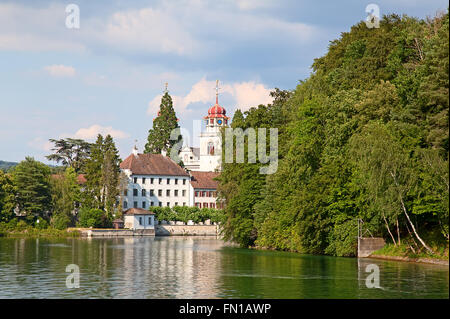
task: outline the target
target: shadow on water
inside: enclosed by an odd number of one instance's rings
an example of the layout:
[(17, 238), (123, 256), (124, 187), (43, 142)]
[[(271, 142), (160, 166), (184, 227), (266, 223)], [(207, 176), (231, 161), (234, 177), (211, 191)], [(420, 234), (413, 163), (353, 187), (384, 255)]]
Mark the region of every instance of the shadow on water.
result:
[[(262, 251), (229, 247), (220, 240), (206, 237), (131, 237), (127, 238), (56, 239), (0, 238), (0, 298), (448, 298), (449, 278), (448, 267), (377, 260), (304, 255), (284, 252)], [(80, 288), (66, 288), (66, 268), (68, 264), (77, 264), (80, 269)], [(380, 289), (366, 287), (366, 267), (370, 264), (378, 265), (380, 272)]]

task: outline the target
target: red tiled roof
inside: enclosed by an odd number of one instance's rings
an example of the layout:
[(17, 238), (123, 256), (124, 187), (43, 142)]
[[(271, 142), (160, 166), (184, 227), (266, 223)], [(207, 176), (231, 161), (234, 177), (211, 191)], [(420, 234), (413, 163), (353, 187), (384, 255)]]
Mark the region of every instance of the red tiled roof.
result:
[(191, 185), (192, 185), (194, 189), (217, 189), (218, 183), (214, 178), (220, 175), (216, 172), (191, 171)]
[[(79, 174), (76, 179), (77, 183), (79, 184), (83, 184), (87, 182), (86, 177), (85, 179), (85, 174)], [(61, 174), (52, 174), (51, 177), (55, 179), (59, 179), (63, 177), (63, 175)]]
[(141, 208), (128, 208), (124, 213), (124, 214), (129, 215), (154, 215), (154, 212), (152, 212), (148, 210)]
[(87, 180), (85, 176), (85, 174), (79, 174), (77, 177), (77, 183), (79, 184), (83, 184), (87, 182)]
[(131, 153), (120, 165), (120, 169), (127, 169), (131, 170), (132, 174), (143, 175), (158, 175), (181, 176), (189, 176), (189, 174), (180, 166), (168, 157), (160, 154), (138, 154), (137, 156)]

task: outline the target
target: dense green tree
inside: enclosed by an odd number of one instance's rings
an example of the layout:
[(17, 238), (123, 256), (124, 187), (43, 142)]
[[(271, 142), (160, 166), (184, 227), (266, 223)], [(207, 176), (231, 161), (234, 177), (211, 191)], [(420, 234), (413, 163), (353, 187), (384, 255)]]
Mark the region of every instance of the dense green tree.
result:
[(67, 167), (64, 173), (54, 176), (51, 180), (51, 185), (52, 207), (53, 211), (51, 223), (56, 229), (66, 229), (72, 222), (73, 212), (77, 207), (81, 200), (81, 190), (80, 186), (77, 182), (77, 175), (72, 167)]
[(13, 183), (10, 175), (5, 173), (0, 169), (0, 221), (7, 222), (12, 219), (14, 215), (15, 201), (15, 193)]
[(51, 208), (51, 197), (50, 174), (50, 168), (46, 165), (37, 161), (28, 156), (25, 160), (20, 162), (12, 171), (12, 178), (15, 194), (15, 201), (20, 212), (26, 213), (26, 216), (31, 219), (35, 216), (43, 217), (45, 212), (49, 212)]
[[(144, 152), (145, 153), (160, 154), (163, 150), (169, 155), (173, 146), (177, 143), (181, 141), (182, 138), (180, 133), (180, 129), (173, 105), (172, 99), (167, 90), (162, 97), (159, 111), (157, 116), (153, 121), (153, 127), (149, 131), (148, 137)], [(177, 135), (177, 139), (170, 139), (175, 135)]]
[(96, 141), (91, 148), (91, 155), (86, 164), (86, 187), (84, 199), (84, 203), (87, 207), (105, 210), (108, 214), (108, 218), (112, 218), (112, 216), (118, 208), (117, 203), (119, 192), (120, 158), (116, 147), (112, 138), (109, 134), (104, 138), (99, 134)]
[(314, 61), (313, 72), (309, 78), (300, 82), (294, 92), (283, 94), (274, 90), (274, 104), (251, 109), (243, 114), (237, 110), (232, 124), (244, 128), (275, 127), (279, 129), (279, 161), (277, 173), (262, 178), (250, 164), (225, 164), (220, 179), (219, 192), (226, 206), (225, 236), (243, 245), (255, 245), (284, 250), (344, 256), (353, 256), (356, 252), (357, 224), (362, 225), (364, 233), (384, 237), (396, 244), (407, 244), (413, 252), (432, 251), (430, 241), (436, 243), (436, 239), (430, 234), (441, 233), (448, 242), (448, 13), (425, 21), (405, 16), (392, 15), (383, 17), (378, 28), (370, 29), (361, 21), (338, 39), (331, 42), (327, 53)]
[(46, 156), (48, 160), (56, 161), (57, 163), (61, 163), (65, 166), (69, 166), (73, 168), (77, 173), (82, 172), (86, 161), (89, 156), (91, 144), (81, 139), (66, 138), (68, 139), (50, 139), (50, 141), (56, 145), (52, 150), (56, 153)]

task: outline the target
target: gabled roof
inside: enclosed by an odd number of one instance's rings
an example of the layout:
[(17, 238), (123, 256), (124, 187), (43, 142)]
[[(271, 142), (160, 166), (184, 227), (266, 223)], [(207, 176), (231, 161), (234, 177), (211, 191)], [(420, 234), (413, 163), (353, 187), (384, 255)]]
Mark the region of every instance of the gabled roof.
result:
[(217, 189), (218, 183), (217, 181), (216, 181), (212, 179), (216, 177), (220, 174), (216, 172), (193, 171), (192, 171), (191, 172), (191, 185), (192, 185), (194, 189)]
[(154, 212), (152, 212), (148, 210), (141, 208), (129, 208), (123, 213), (126, 215), (154, 215)]
[(157, 175), (180, 176), (190, 176), (182, 167), (177, 164), (170, 158), (161, 154), (136, 154), (138, 155), (130, 154), (120, 165), (120, 169), (127, 169), (131, 170), (132, 174), (139, 175)]

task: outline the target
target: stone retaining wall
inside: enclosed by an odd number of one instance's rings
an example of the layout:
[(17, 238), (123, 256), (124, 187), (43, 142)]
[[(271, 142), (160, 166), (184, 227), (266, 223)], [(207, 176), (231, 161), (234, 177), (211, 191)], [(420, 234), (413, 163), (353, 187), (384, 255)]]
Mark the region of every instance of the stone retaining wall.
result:
[(196, 236), (194, 235), (203, 236), (219, 236), (219, 225), (171, 225), (163, 224), (161, 225), (155, 225), (155, 232), (156, 236)]
[(155, 236), (155, 229), (138, 229), (134, 230), (128, 229), (80, 229), (79, 231), (81, 236), (86, 237), (106, 237), (129, 236)]
[(358, 257), (369, 257), (373, 252), (382, 248), (385, 246), (385, 240), (382, 238), (358, 238)]

